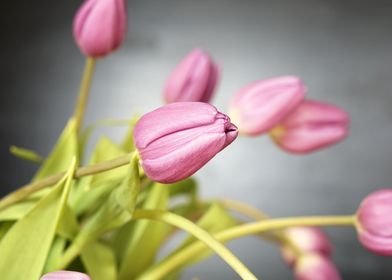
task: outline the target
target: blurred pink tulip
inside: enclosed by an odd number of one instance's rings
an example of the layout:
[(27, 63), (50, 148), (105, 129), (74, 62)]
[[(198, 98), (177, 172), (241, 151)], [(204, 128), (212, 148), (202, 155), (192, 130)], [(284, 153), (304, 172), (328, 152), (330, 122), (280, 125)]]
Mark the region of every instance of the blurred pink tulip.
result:
[(164, 93), (164, 98), (167, 103), (191, 101), (195, 102), (197, 101), (209, 103), (214, 93), (219, 77), (220, 72), (218, 67), (207, 53), (199, 49), (195, 49), (185, 57), (169, 76), (166, 82)]
[(238, 132), (236, 126), (232, 124), (227, 116), (217, 111), (215, 107), (206, 103), (198, 102), (179, 102), (166, 105), (144, 115), (136, 125), (134, 132), (134, 138), (136, 146), (141, 158), (141, 163), (146, 173), (152, 180), (163, 183), (170, 183), (182, 180), (190, 176), (203, 166), (219, 152), (232, 142), (237, 136)]
[(349, 121), (349, 116), (345, 111), (333, 105), (322, 102), (311, 100), (305, 100), (277, 126), (270, 131), (270, 135), (281, 148), (292, 153), (309, 153), (334, 144), (345, 138), (348, 133)]
[(119, 47), (125, 36), (127, 26), (127, 15), (125, 1), (123, 0), (86, 0), (82, 5), (75, 16), (73, 30), (76, 41), (82, 52), (87, 56), (93, 57), (95, 58), (104, 56), (110, 53)]
[(268, 131), (275, 126), (300, 104), (304, 97), (306, 90), (305, 86), (298, 77), (290, 76), (283, 76), (265, 80), (257, 81), (242, 89), (233, 97), (230, 106), (229, 114), (233, 121), (238, 127), (241, 134), (252, 136), (259, 135)]
[(295, 271), (295, 275), (297, 280), (340, 280), (341, 277), (337, 269), (330, 259), (322, 255), (316, 254), (306, 254), (301, 256), (297, 262), (294, 269)]
[(369, 250), (379, 255), (392, 256), (392, 189), (383, 189), (372, 193), (363, 200), (357, 212), (357, 217), (358, 225), (357, 229), (360, 242)]
[[(330, 257), (332, 252), (332, 245), (328, 238), (323, 231), (318, 228), (314, 227), (293, 227), (295, 228), (290, 228), (284, 231), (285, 234), (292, 244), (296, 246), (302, 253), (315, 253), (323, 255), (326, 257)], [(293, 266), (296, 260), (294, 252), (287, 246), (282, 248), (282, 254), (283, 258), (288, 265)]]
[(48, 273), (43, 276), (42, 276), (40, 280), (90, 280), (90, 277), (87, 275), (83, 273), (71, 271), (54, 271), (56, 272), (52, 272)]

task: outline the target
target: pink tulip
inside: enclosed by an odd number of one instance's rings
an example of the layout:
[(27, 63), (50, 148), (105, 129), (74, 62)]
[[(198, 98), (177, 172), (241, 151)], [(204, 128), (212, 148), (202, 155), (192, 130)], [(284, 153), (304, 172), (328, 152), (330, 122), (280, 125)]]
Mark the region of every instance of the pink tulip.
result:
[(170, 183), (182, 180), (190, 176), (203, 166), (219, 152), (232, 142), (237, 136), (238, 132), (236, 126), (232, 124), (227, 116), (217, 111), (215, 107), (206, 103), (198, 102), (179, 102), (169, 104), (161, 107), (143, 116), (136, 125), (134, 132), (134, 136), (135, 144), (140, 155), (142, 165), (147, 175), (154, 181), (165, 183)]
[(75, 16), (73, 30), (76, 41), (81, 50), (86, 56), (95, 57), (101, 57), (106, 55), (118, 48), (122, 42), (125, 36), (127, 24), (127, 15), (125, 1), (123, 0), (86, 0), (80, 8)]
[[(316, 253), (322, 255), (326, 257), (330, 257), (332, 252), (332, 245), (323, 231), (318, 228), (314, 227), (297, 227), (293, 228), (290, 228), (284, 231), (286, 236), (294, 246), (302, 252), (300, 253)], [(282, 248), (282, 254), (283, 258), (288, 265), (293, 266), (296, 260), (294, 252), (287, 246)]]
[(322, 255), (316, 254), (306, 254), (300, 257), (295, 266), (295, 275), (297, 280), (340, 280), (341, 278), (337, 269), (330, 259)]
[(56, 272), (51, 272), (46, 274), (43, 276), (42, 276), (40, 280), (90, 280), (90, 277), (87, 275), (83, 273), (70, 271), (54, 271)]
[(240, 133), (251, 136), (259, 135), (268, 131), (275, 126), (292, 111), (298, 106), (303, 99), (306, 91), (305, 87), (301, 80), (297, 77), (291, 76), (284, 76), (256, 82), (240, 90), (233, 98), (230, 105), (230, 116), (239, 129)]
[(207, 53), (199, 49), (195, 49), (185, 57), (169, 76), (164, 89), (164, 96), (167, 103), (191, 101), (210, 102), (218, 81), (220, 72), (218, 67)]
[(358, 227), (357, 227), (359, 239), (363, 246), (369, 250), (379, 255), (392, 256), (392, 189), (383, 189), (372, 193), (363, 200), (357, 212)]
[(270, 131), (270, 135), (281, 148), (292, 153), (309, 153), (334, 144), (345, 138), (348, 134), (349, 118), (348, 114), (343, 110), (333, 105), (321, 102), (310, 100), (305, 100), (288, 116), (276, 127)]

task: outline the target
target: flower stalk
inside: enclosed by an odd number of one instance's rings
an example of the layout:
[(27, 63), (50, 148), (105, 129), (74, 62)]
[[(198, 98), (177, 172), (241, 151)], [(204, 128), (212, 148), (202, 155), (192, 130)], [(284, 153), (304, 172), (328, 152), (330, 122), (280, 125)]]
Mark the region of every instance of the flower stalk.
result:
[[(220, 242), (224, 243), (237, 238), (254, 234), (258, 234), (269, 231), (278, 230), (290, 227), (307, 226), (355, 226), (355, 215), (348, 215), (346, 216), (319, 216), (301, 217), (283, 218), (273, 219), (244, 224), (225, 230), (213, 235), (214, 238)], [(192, 258), (207, 249), (204, 243), (200, 242), (196, 242), (177, 253), (166, 259), (156, 266), (144, 273), (138, 280), (153, 279), (160, 279), (184, 264)]]
[(76, 105), (74, 115), (76, 122), (76, 131), (79, 132), (83, 123), (84, 116), (88, 99), (92, 78), (94, 73), (95, 65), (95, 59), (91, 57), (87, 57), (85, 67), (81, 84), (79, 92), (79, 96)]
[[(22, 186), (15, 191), (9, 194), (0, 200), (0, 210), (1, 210), (27, 197), (31, 194), (38, 191), (55, 184), (65, 175), (65, 172), (62, 172), (28, 184)], [(76, 171), (74, 175), (74, 180), (85, 176), (89, 176), (107, 171), (129, 164), (130, 159), (133, 153), (121, 156), (115, 159), (88, 166), (79, 167)]]

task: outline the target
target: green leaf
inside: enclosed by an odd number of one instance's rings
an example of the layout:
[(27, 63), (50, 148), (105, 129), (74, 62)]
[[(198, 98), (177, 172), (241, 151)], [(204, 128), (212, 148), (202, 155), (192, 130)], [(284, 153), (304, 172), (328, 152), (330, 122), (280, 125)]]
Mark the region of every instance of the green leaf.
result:
[[(154, 260), (159, 249), (170, 231), (171, 227), (165, 224), (154, 221), (142, 220), (140, 221), (133, 221), (124, 226), (119, 232), (116, 237), (114, 245), (119, 259), (121, 260), (119, 278), (120, 280), (133, 279), (139, 274), (150, 266)], [(169, 194), (169, 190), (168, 186), (156, 183), (152, 187), (142, 207), (144, 209), (155, 209), (166, 210), (168, 206)]]
[(197, 199), (197, 185), (196, 181), (192, 178), (188, 178), (188, 179), (172, 184), (171, 184), (169, 188), (170, 192), (170, 197), (172, 197), (185, 194), (185, 195), (189, 196), (190, 200), (190, 203), (195, 203)]
[[(226, 211), (224, 207), (217, 203), (213, 203), (199, 220), (196, 224), (210, 233), (216, 233), (234, 226), (237, 224), (237, 221)], [(193, 256), (193, 258), (168, 276), (168, 279), (177, 279), (179, 274), (181, 270), (188, 266), (200, 261), (205, 258), (211, 255), (213, 252), (204, 252), (197, 255)], [(166, 259), (180, 251), (191, 244), (197, 240), (192, 236), (188, 236), (180, 246), (172, 253), (158, 263), (163, 263)]]
[[(218, 203), (212, 203), (204, 215), (198, 220), (197, 225), (199, 226), (208, 232), (213, 234), (236, 225), (237, 221), (229, 214), (225, 208)], [(188, 236), (184, 241), (182, 245), (177, 249), (180, 250), (185, 247), (194, 242), (197, 241), (193, 236)]]
[(131, 120), (113, 119), (110, 119), (106, 120), (101, 120), (94, 123), (90, 125), (82, 131), (82, 132), (79, 138), (79, 150), (81, 155), (84, 154), (87, 144), (92, 134), (97, 128), (101, 127), (110, 126), (108, 127), (119, 126), (131, 126), (131, 128), (134, 124), (135, 123)]
[(117, 279), (117, 274), (116, 261), (113, 250), (107, 245), (101, 242), (95, 242), (90, 244), (84, 248), (81, 255), (81, 259), (86, 269), (92, 280), (102, 280)]
[(134, 128), (140, 117), (139, 115), (135, 115), (131, 120), (130, 123), (129, 128), (124, 138), (121, 146), (124, 150), (128, 152), (133, 152), (131, 151), (135, 150), (133, 135)]
[(100, 208), (91, 215), (85, 224), (83, 228), (75, 238), (73, 244), (79, 244), (77, 249), (82, 249), (86, 244), (93, 242), (99, 238), (105, 233), (120, 227), (130, 221), (134, 210), (136, 206), (137, 198), (140, 186), (140, 182), (138, 164), (138, 157), (134, 156), (128, 166), (128, 174), (121, 185), (111, 193), (109, 197), (104, 202)]
[(34, 151), (27, 149), (15, 146), (11, 146), (10, 149), (11, 154), (12, 154), (15, 156), (24, 160), (31, 161), (36, 163), (40, 163), (43, 161), (43, 157), (42, 157)]
[(1, 222), (0, 225), (0, 242), (4, 236), (5, 236), (9, 229), (13, 226), (14, 222), (12, 221), (8, 221), (4, 222)]
[(47, 257), (63, 210), (66, 203), (73, 175), (77, 162), (73, 160), (72, 164), (64, 178), (55, 186), (47, 196), (43, 197), (29, 213), (16, 223), (11, 228), (0, 242), (0, 275), (3, 280), (15, 280), (38, 279), (42, 274)]
[(65, 205), (61, 216), (57, 230), (57, 233), (61, 236), (66, 239), (71, 240), (76, 236), (79, 230), (79, 227), (77, 219), (74, 212), (72, 208), (71, 208), (67, 205)]
[(27, 201), (20, 202), (16, 204), (14, 204), (6, 208), (0, 212), (0, 221), (9, 221), (18, 220), (22, 218), (37, 204), (37, 200), (25, 200)]
[(52, 243), (44, 268), (43, 273), (46, 273), (55, 270), (62, 255), (64, 250), (67, 243), (66, 239), (60, 236), (56, 236)]
[[(75, 212), (78, 216), (89, 209), (94, 209), (94, 205), (99, 205), (102, 199), (106, 197), (116, 186), (118, 186), (127, 175), (130, 169), (126, 166), (124, 166), (109, 171), (91, 176), (84, 177), (79, 180), (70, 197), (70, 203)], [(103, 136), (98, 142), (90, 159), (89, 164), (94, 164), (114, 159), (126, 153), (108, 138)]]
[(75, 121), (72, 117), (68, 122), (60, 137), (51, 153), (44, 162), (35, 176), (33, 180), (34, 181), (38, 180), (43, 178), (57, 173), (64, 172), (70, 166), (72, 159), (78, 155), (78, 145), (77, 134), (75, 125)]

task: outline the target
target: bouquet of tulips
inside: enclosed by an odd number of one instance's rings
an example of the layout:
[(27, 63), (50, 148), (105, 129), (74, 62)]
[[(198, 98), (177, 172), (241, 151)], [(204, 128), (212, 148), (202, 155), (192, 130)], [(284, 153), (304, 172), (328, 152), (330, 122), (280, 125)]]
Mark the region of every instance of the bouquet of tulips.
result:
[[(257, 137), (267, 133), (282, 150), (295, 154), (311, 153), (341, 141), (348, 134), (349, 118), (345, 111), (331, 104), (305, 98), (306, 87), (299, 77), (285, 76), (257, 81), (239, 90), (232, 99), (227, 115), (210, 104), (220, 77), (220, 69), (207, 52), (197, 49), (186, 56), (168, 77), (164, 90), (165, 105), (153, 111), (126, 121), (104, 121), (83, 127), (83, 119), (90, 89), (95, 62), (116, 50), (124, 39), (127, 23), (125, 0), (86, 0), (74, 18), (74, 35), (78, 45), (87, 58), (86, 65), (75, 110), (50, 154), (43, 160), (33, 151), (13, 146), (11, 152), (20, 158), (41, 163), (39, 170), (28, 184), (17, 189), (0, 200), (0, 274), (2, 280), (55, 280), (178, 279), (183, 269), (213, 254), (219, 255), (241, 279), (256, 279), (263, 276), (256, 276), (224, 244), (233, 239), (253, 234), (277, 245), (281, 252), (283, 261), (292, 268), (296, 279), (305, 280), (336, 280), (341, 278), (331, 259), (332, 244), (318, 226), (349, 226), (355, 228), (361, 244), (374, 253), (392, 256), (392, 189), (379, 190), (366, 197), (355, 214), (336, 216), (291, 217), (274, 219), (257, 209), (241, 202), (227, 199), (204, 200), (198, 194), (196, 181), (191, 176), (222, 150), (230, 145), (238, 137)], [(86, 163), (86, 150), (92, 131), (99, 125), (123, 124), (129, 127), (122, 143), (116, 143), (104, 136), (100, 137)], [(157, 253), (180, 229), (188, 234), (177, 247), (168, 254), (158, 259)], [(239, 213), (246, 221), (238, 218)]]

